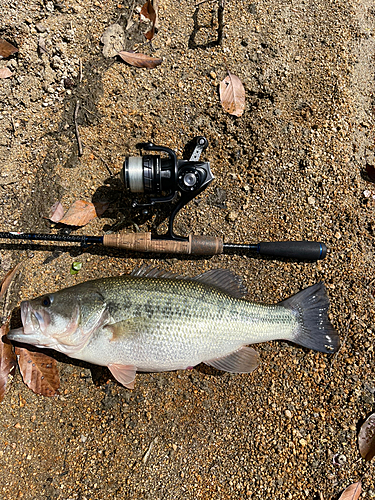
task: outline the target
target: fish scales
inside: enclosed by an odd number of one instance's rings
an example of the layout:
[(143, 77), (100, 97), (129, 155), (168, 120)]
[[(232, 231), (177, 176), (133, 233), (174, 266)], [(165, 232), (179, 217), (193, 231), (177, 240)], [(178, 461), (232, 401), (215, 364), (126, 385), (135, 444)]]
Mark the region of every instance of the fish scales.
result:
[(237, 277), (225, 270), (212, 270), (194, 279), (156, 277), (147, 277), (147, 271), (143, 274), (99, 279), (83, 283), (21, 304), (21, 313), (23, 328), (10, 331), (9, 338), (42, 347), (52, 348), (79, 359), (108, 367), (116, 379), (128, 387), (132, 387), (136, 371), (163, 371), (187, 368), (204, 362), (219, 369), (237, 373), (250, 372), (259, 364), (258, 354), (246, 345), (277, 339), (284, 339), (324, 352), (334, 352), (338, 346), (338, 337), (327, 317), (328, 301), (323, 284), (317, 284), (276, 305), (255, 304), (241, 298), (243, 290)]
[[(119, 345), (117, 354), (123, 363), (130, 357), (139, 370), (162, 370), (183, 368), (200, 363), (203, 359), (211, 359), (225, 355), (228, 350), (234, 351), (243, 345), (271, 339), (289, 336), (297, 321), (292, 312), (281, 307), (256, 305), (242, 299), (237, 299), (207, 285), (185, 280), (139, 279), (128, 277), (120, 279), (107, 280), (108, 289), (101, 293), (108, 304), (115, 323), (133, 319), (140, 318), (129, 332), (125, 327), (116, 339), (126, 341), (126, 351), (123, 345)], [(96, 338), (86, 347), (87, 362), (91, 360), (99, 346)], [(270, 331), (270, 325), (278, 325), (278, 329)], [(113, 356), (105, 349), (106, 356)], [(103, 356), (102, 361), (109, 361)]]

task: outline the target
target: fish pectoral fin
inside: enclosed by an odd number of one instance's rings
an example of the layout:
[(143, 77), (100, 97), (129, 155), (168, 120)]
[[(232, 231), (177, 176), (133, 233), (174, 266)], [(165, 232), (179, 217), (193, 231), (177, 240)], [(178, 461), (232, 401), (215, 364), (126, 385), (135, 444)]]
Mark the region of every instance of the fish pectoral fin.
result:
[(136, 372), (136, 367), (133, 365), (109, 364), (108, 368), (116, 380), (121, 384), (130, 389), (134, 389), (134, 383)]
[(249, 347), (241, 347), (240, 349), (226, 356), (219, 358), (207, 361), (204, 363), (219, 370), (220, 370), (232, 373), (249, 373), (255, 370), (260, 364), (259, 355), (255, 350)]
[(110, 342), (118, 341), (126, 337), (132, 336), (139, 332), (142, 325), (142, 318), (131, 318), (125, 320), (114, 323), (107, 324), (104, 328), (110, 331), (112, 335)]

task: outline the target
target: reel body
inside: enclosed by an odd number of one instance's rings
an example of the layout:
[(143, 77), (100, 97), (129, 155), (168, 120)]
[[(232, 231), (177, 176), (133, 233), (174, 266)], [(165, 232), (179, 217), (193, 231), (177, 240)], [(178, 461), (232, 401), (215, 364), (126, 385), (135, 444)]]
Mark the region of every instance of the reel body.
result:
[(175, 235), (173, 231), (174, 218), (180, 209), (199, 194), (210, 184), (214, 177), (211, 171), (209, 162), (203, 162), (199, 161), (201, 153), (207, 148), (208, 142), (206, 138), (200, 136), (195, 138), (196, 144), (192, 154), (189, 160), (178, 160), (173, 150), (163, 146), (157, 146), (149, 142), (138, 144), (139, 148), (148, 151), (164, 152), (168, 155), (164, 157), (158, 154), (145, 155), (138, 157), (127, 157), (124, 162), (123, 168), (121, 172), (121, 179), (125, 187), (133, 193), (140, 193), (149, 197), (149, 201), (145, 203), (140, 203), (136, 200), (132, 203), (133, 208), (141, 208), (146, 209), (158, 203), (176, 202), (170, 217), (168, 232), (162, 238), (185, 240), (185, 238)]

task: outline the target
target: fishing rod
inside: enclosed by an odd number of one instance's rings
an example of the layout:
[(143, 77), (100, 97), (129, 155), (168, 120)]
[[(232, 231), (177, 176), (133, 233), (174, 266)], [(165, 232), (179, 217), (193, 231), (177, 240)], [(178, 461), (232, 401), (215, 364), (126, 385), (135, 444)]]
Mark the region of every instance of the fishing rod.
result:
[(209, 236), (191, 235), (184, 240), (168, 239), (153, 236), (150, 232), (140, 233), (114, 234), (106, 234), (102, 236), (76, 235), (37, 233), (9, 232), (0, 232), (0, 239), (60, 242), (78, 243), (83, 247), (95, 244), (136, 252), (164, 253), (194, 255), (213, 255), (237, 252), (244, 253), (250, 252), (265, 256), (280, 258), (288, 258), (302, 260), (319, 260), (325, 258), (327, 251), (327, 246), (323, 242), (303, 241), (291, 241), (263, 242), (251, 244), (224, 243), (221, 238)]
[(254, 244), (225, 243), (221, 238), (201, 235), (179, 236), (174, 233), (173, 226), (175, 217), (180, 210), (206, 188), (214, 179), (209, 162), (200, 162), (200, 154), (209, 146), (206, 137), (195, 137), (195, 146), (189, 160), (177, 160), (175, 151), (163, 146), (156, 146), (150, 142), (138, 144), (138, 148), (149, 151), (165, 153), (163, 157), (158, 154), (148, 154), (137, 157), (126, 157), (120, 176), (124, 186), (132, 193), (137, 193), (147, 197), (147, 201), (142, 203), (134, 200), (131, 207), (141, 209), (146, 215), (149, 208), (157, 204), (175, 204), (169, 219), (167, 234), (160, 236), (149, 233), (107, 234), (100, 236), (13, 232), (0, 232), (0, 239), (39, 241), (55, 241), (79, 243), (84, 247), (95, 244), (136, 252), (143, 252), (200, 255), (212, 255), (235, 252), (244, 253), (250, 252), (263, 256), (304, 260), (318, 260), (326, 257), (327, 249), (325, 243), (310, 241), (293, 241), (261, 242)]

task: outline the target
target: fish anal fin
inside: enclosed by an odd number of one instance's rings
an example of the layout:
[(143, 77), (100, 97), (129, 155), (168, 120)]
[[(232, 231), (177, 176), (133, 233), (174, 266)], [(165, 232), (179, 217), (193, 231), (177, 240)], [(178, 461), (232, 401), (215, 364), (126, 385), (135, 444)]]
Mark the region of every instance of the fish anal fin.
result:
[(249, 347), (241, 347), (240, 349), (226, 356), (219, 358), (207, 361), (205, 361), (205, 365), (206, 364), (220, 370), (232, 373), (250, 373), (258, 367), (260, 363), (259, 354), (253, 349)]
[(108, 368), (116, 380), (121, 384), (130, 389), (134, 389), (134, 383), (136, 372), (136, 368), (134, 365), (108, 364)]

